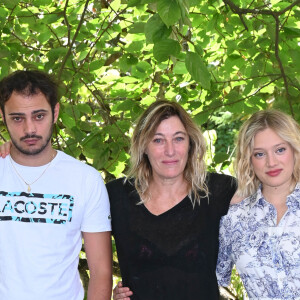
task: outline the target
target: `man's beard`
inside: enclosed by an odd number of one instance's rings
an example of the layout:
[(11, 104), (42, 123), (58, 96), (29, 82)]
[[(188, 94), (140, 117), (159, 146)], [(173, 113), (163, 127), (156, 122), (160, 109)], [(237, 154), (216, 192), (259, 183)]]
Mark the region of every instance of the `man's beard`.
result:
[[(53, 123), (45, 142), (40, 148), (32, 150), (27, 150), (21, 147), (12, 136), (9, 131), (7, 127), (7, 129), (10, 136), (11, 140), (12, 143), (19, 152), (26, 155), (36, 155), (40, 153), (46, 148), (50, 141), (52, 136), (53, 130)], [(20, 141), (30, 138), (35, 138), (41, 140), (42, 138), (42, 136), (34, 135), (36, 134), (30, 135), (29, 134), (25, 136), (21, 138), (20, 137)]]

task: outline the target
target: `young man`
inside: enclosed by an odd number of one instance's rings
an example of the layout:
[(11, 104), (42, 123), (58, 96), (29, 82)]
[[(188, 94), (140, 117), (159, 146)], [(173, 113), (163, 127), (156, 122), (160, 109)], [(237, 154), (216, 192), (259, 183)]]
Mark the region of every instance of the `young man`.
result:
[(111, 298), (112, 272), (109, 202), (106, 189), (99, 173), (94, 169), (59, 151), (53, 149), (51, 143), (52, 129), (58, 117), (59, 109), (56, 84), (45, 73), (37, 71), (18, 71), (0, 81), (0, 102), (1, 114), (12, 141), (10, 156), (0, 160), (0, 299), (17, 300), (83, 300), (84, 294), (77, 267), (83, 238), (90, 272), (88, 300), (107, 300)]

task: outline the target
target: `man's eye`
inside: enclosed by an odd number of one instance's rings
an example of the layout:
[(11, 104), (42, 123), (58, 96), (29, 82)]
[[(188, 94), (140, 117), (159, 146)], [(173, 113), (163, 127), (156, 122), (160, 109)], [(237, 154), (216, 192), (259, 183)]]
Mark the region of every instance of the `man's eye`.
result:
[(14, 121), (18, 122), (22, 120), (22, 118), (20, 117), (14, 117), (13, 120)]
[(36, 119), (40, 120), (44, 118), (44, 115), (42, 114), (40, 114), (36, 116)]

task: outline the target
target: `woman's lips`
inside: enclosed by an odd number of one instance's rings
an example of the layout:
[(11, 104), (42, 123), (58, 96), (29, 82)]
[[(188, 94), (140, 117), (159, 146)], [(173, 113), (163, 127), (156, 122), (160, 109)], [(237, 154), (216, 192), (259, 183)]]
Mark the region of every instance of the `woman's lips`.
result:
[(283, 169), (275, 169), (277, 170), (272, 170), (265, 173), (268, 175), (274, 177), (280, 174), (282, 170)]
[(167, 160), (163, 161), (163, 163), (168, 165), (169, 164), (174, 164), (178, 162), (178, 160), (170, 160), (166, 161)]

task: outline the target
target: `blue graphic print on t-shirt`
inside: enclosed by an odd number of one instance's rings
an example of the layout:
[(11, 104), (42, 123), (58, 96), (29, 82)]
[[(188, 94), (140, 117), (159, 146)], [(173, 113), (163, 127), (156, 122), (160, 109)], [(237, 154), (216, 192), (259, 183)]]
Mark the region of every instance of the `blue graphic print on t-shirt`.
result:
[(13, 221), (26, 222), (43, 223), (64, 224), (67, 222), (71, 222), (72, 218), (72, 213), (74, 205), (74, 200), (73, 196), (61, 194), (44, 194), (36, 193), (14, 192), (8, 192), (0, 191), (0, 221)]

